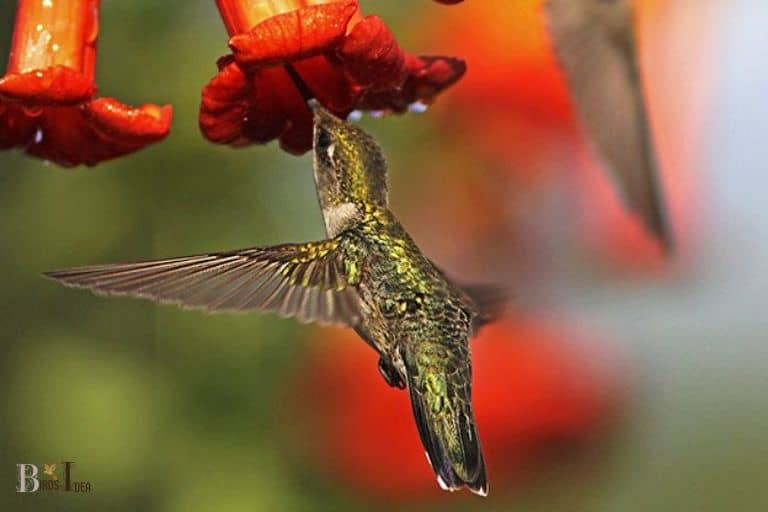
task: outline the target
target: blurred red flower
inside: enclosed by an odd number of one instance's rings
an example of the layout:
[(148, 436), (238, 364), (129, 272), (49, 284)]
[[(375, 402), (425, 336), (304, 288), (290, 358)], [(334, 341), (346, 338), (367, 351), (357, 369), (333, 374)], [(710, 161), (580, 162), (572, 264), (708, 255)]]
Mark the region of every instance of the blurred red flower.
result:
[(457, 81), (465, 72), (463, 61), (444, 57), (414, 57), (400, 48), (388, 26), (377, 16), (363, 17), (356, 0), (335, 1), (323, 0), (288, 0), (255, 3), (244, 0), (216, 0), (230, 37), (231, 54), (218, 60), (219, 73), (203, 88), (199, 119), (202, 132), (211, 142), (240, 146), (279, 139), (282, 149), (299, 155), (311, 148), (312, 118), (299, 91), (294, 85), (284, 66), (292, 65), (317, 99), (338, 116), (345, 117), (354, 109), (404, 112), (414, 102), (430, 103), (439, 92)]
[[(570, 329), (547, 326), (534, 319), (521, 318), (484, 329), (472, 345), (473, 369), (473, 398), (480, 436), (487, 462), (491, 488), (500, 493), (526, 477), (554, 454), (568, 454), (567, 448), (582, 448), (608, 431), (623, 401), (625, 378), (617, 367), (617, 358), (608, 354), (601, 346), (585, 342)], [(306, 455), (315, 463), (364, 494), (374, 493), (394, 499), (435, 498), (445, 495), (438, 488), (421, 446), (406, 393), (387, 386), (377, 371), (377, 355), (350, 331), (326, 330), (316, 334), (311, 350), (299, 372), (298, 388), (292, 390), (291, 423), (299, 425)]]
[(171, 107), (148, 104), (136, 108), (123, 104), (112, 98), (95, 98), (94, 72), (98, 31), (99, 0), (18, 0), (11, 52), (7, 72), (0, 80), (0, 149), (20, 147), (30, 154), (67, 166), (83, 164), (90, 165), (135, 151), (168, 135), (172, 114)]

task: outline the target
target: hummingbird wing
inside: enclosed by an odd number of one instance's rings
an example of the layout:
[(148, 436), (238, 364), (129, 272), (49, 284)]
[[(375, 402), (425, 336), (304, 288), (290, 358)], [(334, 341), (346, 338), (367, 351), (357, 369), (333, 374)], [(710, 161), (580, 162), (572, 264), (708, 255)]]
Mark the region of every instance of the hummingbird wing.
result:
[(672, 245), (672, 236), (668, 225), (644, 100), (632, 22), (631, 2), (627, 0), (546, 0), (545, 11), (553, 43), (586, 134), (591, 139), (594, 149), (612, 173), (628, 208), (639, 214), (651, 232), (661, 240), (668, 250)]
[(451, 277), (432, 261), (433, 266), (441, 275), (445, 281), (461, 294), (463, 301), (473, 312), (473, 321), (471, 333), (473, 335), (483, 326), (498, 319), (502, 314), (505, 307), (511, 296), (509, 288), (497, 284), (485, 283), (462, 283)]
[(355, 288), (347, 282), (340, 236), (329, 240), (300, 244), (291, 244), (132, 263), (123, 263), (84, 267), (45, 273), (46, 276), (60, 281), (67, 286), (90, 289), (97, 293), (109, 295), (121, 295), (151, 299), (157, 302), (178, 304), (189, 308), (202, 308), (212, 312), (257, 310), (277, 313), (285, 317), (295, 317), (304, 322), (351, 325), (358, 324), (360, 302)]
[(508, 289), (498, 285), (484, 284), (470, 284), (456, 285), (467, 297), (472, 305), (475, 309), (476, 314), (473, 320), (472, 334), (475, 334), (480, 328), (489, 323), (496, 321), (502, 314), (505, 306), (509, 300), (510, 294)]

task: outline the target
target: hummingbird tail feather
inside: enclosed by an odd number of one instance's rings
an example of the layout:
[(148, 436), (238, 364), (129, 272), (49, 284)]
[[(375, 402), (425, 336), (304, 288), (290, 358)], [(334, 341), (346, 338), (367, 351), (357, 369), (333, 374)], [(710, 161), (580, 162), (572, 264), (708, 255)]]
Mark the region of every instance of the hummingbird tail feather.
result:
[(455, 492), (465, 486), (474, 493), (483, 496), (487, 496), (488, 490), (484, 461), (477, 436), (469, 398), (461, 396), (451, 397), (450, 401), (453, 405), (454, 414), (438, 413), (428, 404), (424, 394), (415, 385), (409, 385), (410, 396), (415, 419), (428, 460), (434, 471), (441, 489)]

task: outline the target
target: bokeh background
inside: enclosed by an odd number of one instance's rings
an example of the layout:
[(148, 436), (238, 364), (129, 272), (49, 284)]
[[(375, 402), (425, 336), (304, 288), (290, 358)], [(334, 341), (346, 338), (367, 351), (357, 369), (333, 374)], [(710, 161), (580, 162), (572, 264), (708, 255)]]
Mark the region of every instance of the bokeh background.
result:
[[(768, 315), (768, 217), (765, 213), (768, 65), (765, 60), (767, 9), (759, 0), (639, 0), (638, 21), (649, 108), (680, 250), (666, 263), (635, 221), (624, 213), (600, 167), (581, 138), (546, 39), (537, 0), (472, 0), (451, 8), (431, 2), (362, 1), (366, 13), (379, 13), (393, 28), (403, 46), (415, 52), (453, 54), (468, 59), (469, 74), (424, 114), (361, 121), (378, 138), (391, 159), (392, 206), (427, 254), (461, 279), (501, 279), (518, 291), (503, 323), (486, 330), (474, 344), (476, 410), (490, 470), (490, 498), (439, 492), (421, 451), (405, 394), (387, 387), (377, 373), (375, 355), (347, 331), (306, 327), (268, 315), (212, 316), (126, 299), (105, 300), (40, 279), (40, 271), (76, 265), (176, 255), (320, 238), (323, 234), (307, 157), (292, 157), (271, 146), (234, 150), (205, 143), (196, 127), (199, 94), (226, 48), (226, 36), (212, 2), (103, 2), (97, 73), (101, 93), (133, 104), (170, 102), (176, 109), (169, 139), (142, 152), (88, 169), (64, 170), (15, 152), (0, 153), (0, 507), (4, 510), (293, 510), (380, 510), (681, 511), (764, 510), (768, 507)], [(45, 463), (74, 460), (74, 478), (92, 482), (92, 493), (16, 495), (16, 463)], [(0, 4), (0, 55), (7, 55), (13, 19), (13, 1)]]

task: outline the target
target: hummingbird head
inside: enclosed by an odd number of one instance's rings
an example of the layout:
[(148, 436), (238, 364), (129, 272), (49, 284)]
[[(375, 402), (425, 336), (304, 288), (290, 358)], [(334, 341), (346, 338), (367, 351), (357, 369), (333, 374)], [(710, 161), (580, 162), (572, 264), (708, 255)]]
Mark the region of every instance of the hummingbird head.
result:
[(355, 217), (362, 214), (356, 206), (362, 203), (384, 207), (388, 205), (387, 180), (387, 164), (381, 149), (372, 137), (359, 127), (338, 118), (326, 110), (315, 100), (310, 100), (309, 104), (314, 116), (314, 128), (313, 149), (315, 182), (320, 203), (329, 235), (334, 236)]

